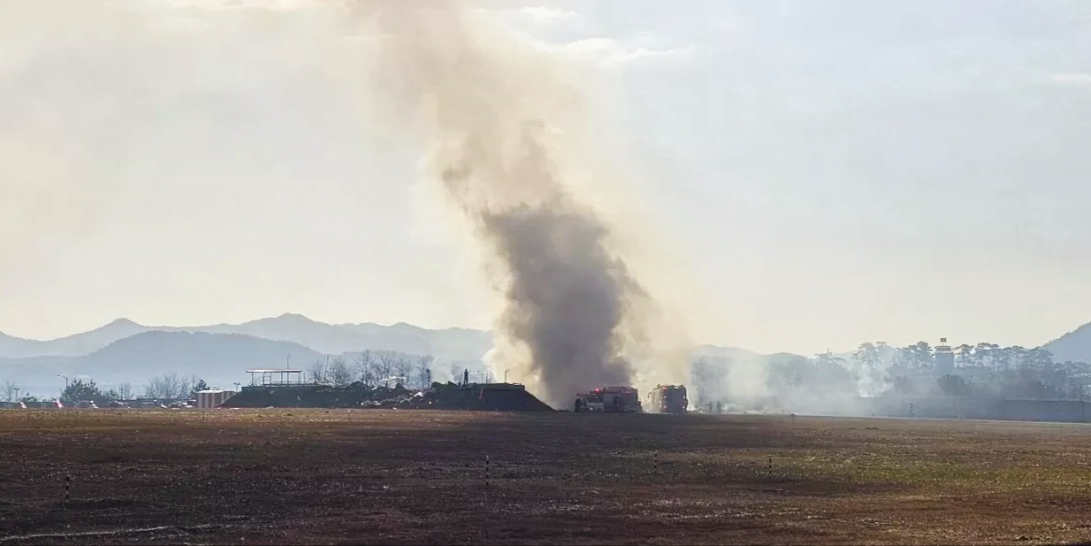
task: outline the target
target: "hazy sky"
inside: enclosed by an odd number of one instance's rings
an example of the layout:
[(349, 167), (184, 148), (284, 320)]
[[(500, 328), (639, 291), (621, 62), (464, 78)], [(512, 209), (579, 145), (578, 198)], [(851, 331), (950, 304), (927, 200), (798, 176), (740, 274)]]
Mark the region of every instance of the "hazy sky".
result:
[[(1091, 185), (1091, 3), (1082, 0), (836, 1), (615, 0), (591, 2), (492, 2), (497, 16), (526, 38), (595, 72), (586, 89), (602, 105), (605, 150), (618, 156), (658, 215), (651, 222), (684, 258), (704, 306), (693, 333), (697, 340), (767, 351), (845, 350), (864, 340), (977, 342), (1037, 345), (1091, 320)], [(429, 327), (490, 325), (490, 300), (475, 259), (446, 234), (450, 222), (418, 182), (420, 150), (368, 123), (366, 37), (326, 2), (295, 0), (0, 0), (0, 332), (45, 339), (92, 328), (122, 316), (147, 324), (186, 325), (240, 321), (292, 311), (328, 322), (409, 322)]]

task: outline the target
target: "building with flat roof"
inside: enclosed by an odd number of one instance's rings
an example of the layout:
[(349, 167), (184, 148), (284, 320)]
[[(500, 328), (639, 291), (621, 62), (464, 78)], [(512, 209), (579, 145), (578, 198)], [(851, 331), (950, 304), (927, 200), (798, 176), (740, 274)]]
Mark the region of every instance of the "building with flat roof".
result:
[(223, 390), (219, 389), (209, 389), (196, 392), (196, 408), (207, 409), (215, 408), (236, 394), (234, 391)]

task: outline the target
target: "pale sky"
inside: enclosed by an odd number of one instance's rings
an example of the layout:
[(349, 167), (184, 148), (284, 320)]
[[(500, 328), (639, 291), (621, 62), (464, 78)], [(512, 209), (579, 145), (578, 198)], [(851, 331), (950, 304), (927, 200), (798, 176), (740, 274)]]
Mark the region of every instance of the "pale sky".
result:
[[(589, 94), (602, 101), (626, 138), (608, 143), (642, 179), (662, 232), (686, 261), (706, 308), (692, 331), (695, 340), (768, 352), (846, 350), (865, 340), (990, 342), (1036, 346), (1091, 320), (1091, 216), (1085, 212), (1091, 193), (1091, 3), (1081, 0), (849, 1), (616, 0), (577, 2), (493, 2), (497, 16), (526, 38), (603, 74)], [(324, 2), (297, 0), (0, 0), (0, 332), (41, 340), (87, 330), (123, 316), (145, 324), (190, 325), (247, 320), (295, 311), (326, 322), (408, 322), (427, 327), (489, 327), (491, 301), (474, 256), (461, 250), (418, 187), (420, 151), (375, 130), (367, 120), (365, 41)]]

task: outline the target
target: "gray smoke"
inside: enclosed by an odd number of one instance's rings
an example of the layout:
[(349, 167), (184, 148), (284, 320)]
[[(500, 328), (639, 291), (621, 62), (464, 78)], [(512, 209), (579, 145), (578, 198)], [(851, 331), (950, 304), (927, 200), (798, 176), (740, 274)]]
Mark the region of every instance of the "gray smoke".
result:
[(499, 349), (492, 366), (510, 371), (509, 378), (522, 381), (552, 406), (567, 405), (577, 391), (604, 385), (635, 385), (644, 389), (658, 380), (683, 381), (688, 374), (685, 355), (670, 356), (654, 347), (656, 337), (649, 335), (659, 311), (614, 243), (615, 227), (580, 194), (580, 187), (566, 180), (567, 175), (581, 170), (573, 159), (587, 144), (583, 138), (584, 102), (568, 76), (563, 62), (537, 51), (488, 22), (487, 13), (456, 2), (361, 1), (355, 6), (372, 24), (376, 57), (375, 85), (390, 102), (393, 124), (413, 126), (436, 150), (429, 160), (432, 176), (442, 182), (448, 196), (470, 223), (502, 300), (497, 327)]

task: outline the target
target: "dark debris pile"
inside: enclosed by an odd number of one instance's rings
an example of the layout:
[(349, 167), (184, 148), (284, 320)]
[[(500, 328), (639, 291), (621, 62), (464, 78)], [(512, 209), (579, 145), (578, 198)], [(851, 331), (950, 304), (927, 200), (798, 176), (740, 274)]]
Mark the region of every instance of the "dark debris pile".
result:
[(434, 383), (431, 388), (419, 391), (410, 390), (399, 384), (394, 387), (371, 387), (358, 382), (345, 387), (321, 385), (303, 385), (247, 387), (220, 406), (224, 408), (336, 408), (417, 409), (497, 411), (553, 411), (550, 407), (525, 390), (522, 385), (502, 384), (473, 384), (464, 386), (451, 383)]

